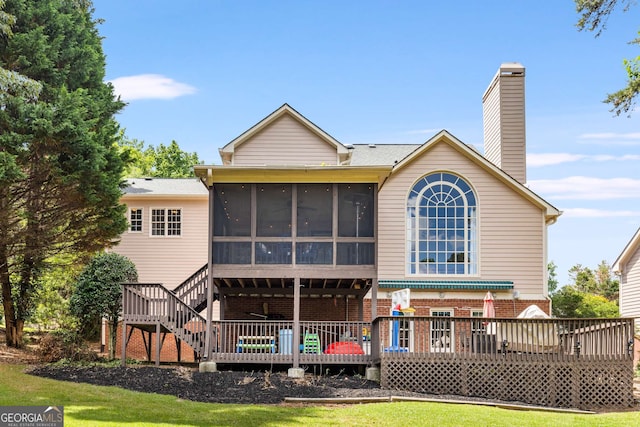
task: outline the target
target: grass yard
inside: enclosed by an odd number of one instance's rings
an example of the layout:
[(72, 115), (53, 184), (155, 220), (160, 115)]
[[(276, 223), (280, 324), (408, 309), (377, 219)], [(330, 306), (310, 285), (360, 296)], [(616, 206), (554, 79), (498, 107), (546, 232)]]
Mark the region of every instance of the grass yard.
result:
[(244, 426), (260, 427), (267, 426), (391, 426), (467, 426), (625, 426), (640, 425), (640, 412), (630, 412), (589, 415), (564, 414), (548, 412), (517, 411), (481, 406), (432, 403), (387, 403), (333, 406), (329, 407), (312, 406), (231, 405), (199, 403), (178, 399), (173, 396), (139, 393), (112, 387), (105, 387), (50, 380), (24, 374), (24, 366), (0, 364), (0, 406), (15, 405), (43, 405), (64, 406), (65, 427), (82, 426)]

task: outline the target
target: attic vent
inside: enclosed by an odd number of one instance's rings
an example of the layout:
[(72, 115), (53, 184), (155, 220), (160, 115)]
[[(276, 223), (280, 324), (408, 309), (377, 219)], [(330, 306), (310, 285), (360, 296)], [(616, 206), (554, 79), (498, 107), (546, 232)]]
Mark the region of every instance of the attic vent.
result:
[(369, 144), (369, 146), (368, 144), (369, 148), (376, 148), (376, 145), (374, 144)]

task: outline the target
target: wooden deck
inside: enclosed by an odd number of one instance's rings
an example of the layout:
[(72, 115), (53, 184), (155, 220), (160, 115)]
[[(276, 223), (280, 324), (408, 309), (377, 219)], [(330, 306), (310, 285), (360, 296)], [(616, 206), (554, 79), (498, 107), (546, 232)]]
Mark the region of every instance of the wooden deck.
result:
[[(406, 316), (380, 316), (370, 322), (361, 321), (221, 320), (208, 322), (196, 311), (159, 285), (126, 286), (123, 293), (122, 364), (126, 361), (127, 330), (139, 329), (149, 334), (173, 334), (174, 340), (187, 343), (201, 361), (207, 360), (222, 364), (282, 365), (296, 367), (312, 365), (345, 365), (380, 366), (382, 387), (427, 393), (464, 395), (519, 401), (540, 405), (588, 409), (629, 407), (633, 404), (634, 319), (514, 319)], [(158, 364), (163, 339), (156, 339), (155, 359)], [(150, 344), (147, 357), (153, 359)]]

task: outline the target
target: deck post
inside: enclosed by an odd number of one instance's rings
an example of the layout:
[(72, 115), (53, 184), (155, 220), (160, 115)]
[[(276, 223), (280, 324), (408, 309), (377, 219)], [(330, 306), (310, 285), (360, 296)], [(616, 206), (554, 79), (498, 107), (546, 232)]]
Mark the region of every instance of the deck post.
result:
[(156, 357), (155, 364), (156, 366), (160, 366), (160, 361), (161, 341), (160, 339), (161, 327), (159, 320), (156, 324)]
[(126, 335), (126, 328), (127, 326), (126, 321), (123, 320), (121, 324), (121, 366), (125, 367), (126, 365), (126, 348), (128, 341)]
[(378, 280), (377, 276), (372, 278), (371, 297), (371, 320), (372, 320), (377, 317), (377, 310), (378, 288)]
[(205, 333), (205, 342), (204, 357), (207, 361), (211, 361), (213, 354), (212, 341), (213, 337), (212, 333), (213, 299), (213, 289), (214, 285), (212, 265), (213, 242), (214, 198), (212, 194), (214, 188), (209, 186), (208, 191), (209, 212), (208, 231), (208, 236), (207, 240), (208, 244), (208, 253), (207, 296), (206, 322)]
[(293, 354), (293, 368), (299, 368), (299, 358), (300, 350), (299, 352), (300, 340), (300, 277), (294, 277), (294, 299), (293, 322), (292, 352)]

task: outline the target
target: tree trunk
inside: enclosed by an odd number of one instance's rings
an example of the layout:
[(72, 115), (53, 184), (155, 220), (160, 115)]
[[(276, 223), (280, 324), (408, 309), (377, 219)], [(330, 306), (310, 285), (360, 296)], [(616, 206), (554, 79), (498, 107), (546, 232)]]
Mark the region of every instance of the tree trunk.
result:
[(19, 330), (18, 324), (16, 321), (16, 317), (12, 293), (8, 263), (9, 261), (6, 255), (6, 251), (5, 246), (0, 246), (0, 280), (2, 288), (2, 299), (4, 311), (4, 316), (6, 329), (5, 333), (7, 346), (18, 348), (22, 346), (22, 330)]
[(117, 336), (118, 320), (116, 317), (116, 319), (112, 321), (109, 330), (109, 360), (113, 360), (115, 359), (115, 355)]
[(2, 285), (3, 303), (5, 324), (6, 328), (5, 334), (6, 340), (6, 345), (10, 347), (19, 348), (23, 347), (23, 335), (24, 321), (16, 319), (14, 307), (12, 298), (10, 285), (7, 287), (3, 281)]

